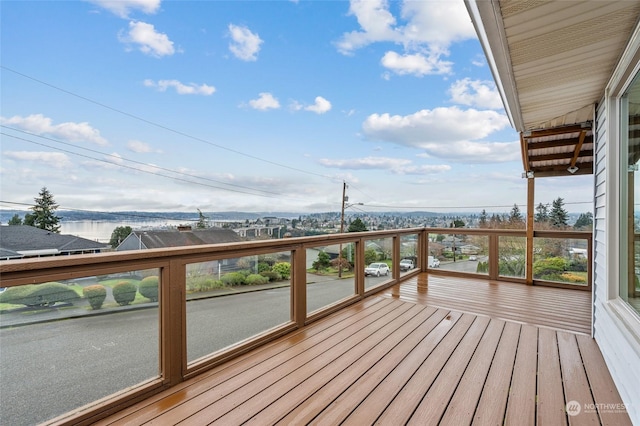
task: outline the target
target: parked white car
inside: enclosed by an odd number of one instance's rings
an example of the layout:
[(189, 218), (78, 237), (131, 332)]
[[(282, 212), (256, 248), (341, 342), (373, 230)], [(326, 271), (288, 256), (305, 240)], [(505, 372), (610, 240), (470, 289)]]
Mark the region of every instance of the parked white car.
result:
[(440, 261), (436, 258), (433, 256), (428, 256), (428, 267), (431, 268), (436, 268), (440, 266)]
[(414, 263), (411, 259), (402, 259), (399, 264), (400, 270), (403, 271), (407, 271), (415, 268)]
[(365, 269), (365, 276), (374, 276), (378, 277), (382, 275), (388, 276), (387, 275), (389, 274), (390, 270), (387, 264), (385, 263), (372, 263), (367, 267)]

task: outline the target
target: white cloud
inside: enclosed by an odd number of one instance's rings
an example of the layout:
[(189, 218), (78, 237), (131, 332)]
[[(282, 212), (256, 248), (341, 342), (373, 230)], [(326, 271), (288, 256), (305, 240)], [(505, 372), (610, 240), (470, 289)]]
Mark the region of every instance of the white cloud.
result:
[(280, 104), (278, 100), (270, 93), (266, 92), (259, 93), (259, 98), (249, 101), (249, 105), (254, 109), (263, 110), (276, 109), (280, 108)]
[(153, 14), (157, 12), (160, 7), (161, 0), (89, 0), (90, 2), (100, 6), (105, 9), (122, 18), (128, 18), (130, 13), (135, 10), (138, 10), (147, 14)]
[[(459, 1), (420, 1), (406, 0), (402, 2), (400, 16), (402, 22), (400, 25), (389, 9), (389, 2), (385, 0), (351, 0), (349, 14), (355, 16), (361, 29), (344, 34), (336, 43), (338, 50), (345, 55), (353, 54), (355, 50), (376, 42), (392, 42), (403, 46), (404, 53), (387, 52), (381, 62), (383, 66), (400, 75), (417, 75), (450, 73), (451, 63), (439, 59), (449, 54), (448, 47), (454, 42), (477, 37), (463, 3)], [(385, 73), (384, 78), (388, 79), (389, 75)]]
[(330, 102), (321, 96), (316, 96), (314, 104), (303, 108), (308, 111), (314, 112), (318, 114), (323, 114), (331, 110), (332, 106)]
[(160, 57), (169, 55), (173, 55), (176, 51), (174, 47), (174, 43), (170, 40), (166, 34), (157, 32), (152, 24), (139, 21), (131, 21), (129, 24), (129, 32), (125, 35), (122, 31), (119, 35), (120, 42), (129, 43), (138, 45), (139, 50), (148, 55), (156, 57)]
[(459, 104), (483, 108), (498, 109), (504, 108), (500, 96), (494, 83), (490, 81), (473, 80), (466, 78), (457, 81), (452, 84), (449, 90), (451, 97), (451, 101)]
[(3, 156), (9, 159), (21, 161), (29, 161), (42, 163), (49, 167), (53, 167), (58, 169), (69, 168), (73, 165), (72, 164), (68, 156), (64, 153), (50, 152), (20, 151), (3, 151)]
[(130, 140), (127, 144), (127, 148), (131, 151), (137, 153), (150, 153), (154, 152), (156, 153), (160, 153), (163, 151), (153, 149), (150, 144), (142, 141), (136, 140)]
[(485, 138), (492, 133), (508, 127), (510, 122), (506, 116), (495, 111), (481, 111), (473, 109), (463, 110), (456, 107), (441, 107), (430, 110), (422, 110), (406, 116), (383, 114), (371, 114), (363, 124), (363, 132), (369, 139), (389, 142), (404, 146), (422, 149), (430, 156), (450, 159), (458, 161), (463, 160), (476, 163), (514, 161), (519, 158), (518, 143), (482, 142), (477, 140)]
[(232, 41), (229, 45), (230, 51), (239, 59), (246, 61), (256, 61), (258, 52), (260, 51), (260, 47), (263, 41), (258, 34), (251, 32), (248, 28), (229, 24), (228, 29)]
[(452, 168), (448, 165), (414, 165), (411, 160), (385, 157), (363, 157), (365, 158), (343, 159), (319, 159), (319, 163), (327, 167), (342, 169), (359, 170), (388, 170), (395, 174), (403, 175), (410, 174), (422, 175), (445, 172)]
[(163, 92), (170, 88), (174, 88), (178, 94), (184, 95), (187, 94), (203, 95), (208, 96), (213, 94), (216, 90), (214, 86), (210, 86), (206, 84), (201, 84), (191, 83), (185, 84), (177, 80), (160, 80), (156, 82), (147, 78), (143, 83), (147, 87), (154, 87)]
[(399, 55), (397, 52), (390, 51), (385, 53), (381, 61), (382, 65), (386, 68), (400, 75), (411, 74), (417, 76), (421, 76), (429, 74), (446, 74), (451, 73), (453, 63), (441, 60), (439, 55), (431, 55), (428, 57), (420, 53)]
[(423, 148), (426, 152), (425, 158), (433, 156), (441, 158), (445, 158), (459, 162), (472, 163), (480, 163), (501, 162), (518, 161), (520, 158), (520, 145), (518, 141), (508, 142), (489, 142), (467, 141), (454, 141), (456, 142), (440, 143), (431, 142), (423, 144)]
[(7, 126), (17, 128), (38, 135), (48, 135), (71, 142), (89, 142), (104, 146), (109, 144), (107, 140), (101, 136), (99, 130), (92, 127), (86, 122), (76, 123), (72, 122), (68, 122), (52, 125), (52, 119), (39, 114), (33, 114), (26, 117), (16, 116), (9, 118), (0, 117), (0, 123)]
[(445, 143), (455, 141), (481, 139), (496, 131), (509, 127), (509, 122), (506, 116), (495, 111), (483, 111), (472, 109), (463, 110), (455, 107), (440, 107), (429, 110), (425, 109), (406, 116), (383, 114), (373, 114), (368, 117), (363, 124), (363, 132), (371, 139), (392, 142), (402, 145), (420, 148), (426, 143), (431, 142)]

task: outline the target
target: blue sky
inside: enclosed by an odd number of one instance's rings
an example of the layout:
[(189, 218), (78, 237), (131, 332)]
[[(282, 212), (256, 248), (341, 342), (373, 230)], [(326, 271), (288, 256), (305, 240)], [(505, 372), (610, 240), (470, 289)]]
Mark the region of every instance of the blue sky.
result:
[[(343, 180), (349, 185), (348, 197), (361, 211), (468, 210), (508, 211), (515, 202), (524, 210), (526, 196), (517, 133), (511, 128), (462, 0), (388, 2), (382, 1), (223, 1), (98, 0), (92, 1), (1, 1), (1, 199), (6, 202), (31, 204), (41, 187), (47, 186), (62, 209), (170, 211), (278, 211), (319, 212), (340, 210)], [(537, 203), (564, 197), (568, 211), (582, 212), (591, 209), (592, 177), (536, 180)]]

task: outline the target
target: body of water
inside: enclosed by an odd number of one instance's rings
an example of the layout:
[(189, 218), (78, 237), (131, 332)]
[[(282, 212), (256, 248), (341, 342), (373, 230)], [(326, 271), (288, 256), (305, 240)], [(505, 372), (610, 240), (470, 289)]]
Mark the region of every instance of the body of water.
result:
[(63, 234), (73, 235), (102, 243), (108, 243), (115, 228), (122, 226), (129, 226), (134, 230), (148, 230), (167, 229), (174, 228), (181, 224), (194, 226), (196, 223), (186, 220), (164, 220), (142, 221), (98, 221), (85, 220), (81, 221), (64, 221), (60, 222), (60, 233)]

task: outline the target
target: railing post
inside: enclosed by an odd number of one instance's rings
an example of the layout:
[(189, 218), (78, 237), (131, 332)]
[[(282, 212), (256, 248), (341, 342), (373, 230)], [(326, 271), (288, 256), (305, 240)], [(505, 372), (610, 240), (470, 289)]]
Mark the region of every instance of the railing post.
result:
[(183, 381), (183, 366), (186, 366), (187, 355), (186, 350), (186, 268), (184, 262), (177, 260), (171, 260), (168, 267), (162, 267), (161, 272), (160, 315), (160, 336), (161, 370), (165, 383), (173, 385)]
[(489, 279), (493, 280), (497, 280), (499, 275), (499, 266), (498, 262), (499, 254), (499, 236), (496, 234), (490, 234), (489, 237)]
[(535, 178), (532, 177), (527, 179), (527, 206), (526, 229), (526, 250), (525, 261), (526, 263), (525, 270), (526, 285), (533, 285), (533, 264), (534, 242), (534, 210)]
[(400, 269), (399, 265), (400, 259), (400, 250), (401, 246), (400, 241), (400, 235), (395, 235), (392, 240), (393, 244), (392, 243), (393, 248), (392, 253), (392, 275), (393, 279), (398, 280), (400, 277)]
[(302, 245), (300, 247), (292, 251), (292, 259), (291, 288), (292, 298), (291, 317), (294, 322), (300, 327), (304, 326), (306, 321), (307, 306), (306, 299), (306, 250)]
[(356, 241), (355, 248), (355, 256), (356, 256), (354, 264), (355, 266), (355, 274), (356, 294), (363, 298), (365, 290), (365, 279), (364, 275), (365, 261), (365, 242), (364, 238), (360, 238)]
[(429, 247), (429, 233), (425, 228), (420, 234), (418, 260), (419, 258), (419, 265), (421, 272), (427, 272), (428, 263)]

